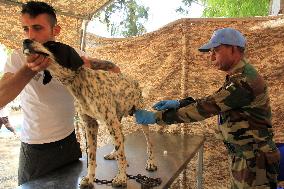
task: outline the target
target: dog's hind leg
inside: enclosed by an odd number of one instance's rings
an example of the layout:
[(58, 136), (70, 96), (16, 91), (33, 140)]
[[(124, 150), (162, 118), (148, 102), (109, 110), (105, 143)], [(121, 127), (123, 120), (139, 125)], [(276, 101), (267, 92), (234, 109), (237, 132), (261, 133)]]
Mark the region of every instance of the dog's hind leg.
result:
[(147, 154), (148, 156), (146, 166), (146, 170), (151, 171), (155, 171), (157, 170), (157, 166), (154, 159), (153, 150), (153, 144), (150, 138), (149, 127), (148, 125), (141, 125), (142, 129), (146, 139), (147, 145)]
[(95, 181), (96, 160), (97, 141), (98, 125), (97, 121), (95, 119), (84, 114), (80, 116), (84, 124), (86, 134), (87, 138), (86, 140), (87, 142), (87, 146), (86, 146), (88, 154), (88, 169), (87, 176), (86, 176), (81, 180), (80, 185), (80, 189), (86, 189), (93, 188), (93, 184)]

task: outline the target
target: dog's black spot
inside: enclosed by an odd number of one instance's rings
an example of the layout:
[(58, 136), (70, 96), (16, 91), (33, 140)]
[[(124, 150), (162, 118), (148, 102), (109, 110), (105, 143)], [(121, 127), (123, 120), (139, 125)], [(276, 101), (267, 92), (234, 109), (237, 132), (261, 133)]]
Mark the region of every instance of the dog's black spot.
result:
[(68, 45), (58, 42), (53, 41), (49, 41), (43, 44), (54, 56), (56, 60), (60, 65), (64, 67), (72, 70), (75, 71), (83, 65), (84, 63), (79, 54), (73, 48)]
[(52, 77), (49, 71), (48, 70), (44, 70), (43, 80), (43, 84), (45, 85), (51, 81)]

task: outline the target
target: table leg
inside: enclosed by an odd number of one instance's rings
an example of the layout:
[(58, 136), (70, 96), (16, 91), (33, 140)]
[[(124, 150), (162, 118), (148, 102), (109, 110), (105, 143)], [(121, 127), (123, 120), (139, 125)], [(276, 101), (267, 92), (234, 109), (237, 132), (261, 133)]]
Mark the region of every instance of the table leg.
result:
[(198, 155), (198, 162), (197, 177), (197, 189), (202, 189), (203, 175), (202, 177), (203, 173), (203, 155), (204, 145), (203, 145), (199, 148)]

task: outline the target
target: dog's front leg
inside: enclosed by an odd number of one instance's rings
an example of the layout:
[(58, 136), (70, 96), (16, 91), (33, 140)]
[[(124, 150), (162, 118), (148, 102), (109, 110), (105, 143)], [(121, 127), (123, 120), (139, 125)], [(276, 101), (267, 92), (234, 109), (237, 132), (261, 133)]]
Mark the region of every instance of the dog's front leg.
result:
[(142, 129), (146, 139), (147, 145), (147, 151), (148, 157), (146, 165), (146, 170), (151, 171), (156, 171), (157, 169), (157, 167), (155, 163), (153, 152), (153, 144), (150, 138), (149, 133), (150, 135), (149, 130), (149, 126), (147, 125), (141, 125)]
[(86, 135), (87, 139), (86, 138), (87, 143), (88, 161), (88, 169), (87, 176), (86, 176), (81, 180), (80, 185), (80, 189), (90, 189), (94, 187), (93, 183), (95, 182), (96, 159), (97, 141), (98, 124), (96, 120), (96, 119), (90, 117), (84, 114), (79, 116), (82, 118), (85, 128)]
[(123, 187), (127, 185), (127, 181), (126, 170), (127, 164), (125, 155), (124, 144), (124, 138), (122, 132), (121, 125), (118, 119), (117, 118), (112, 116), (113, 115), (108, 115), (109, 119), (106, 122), (107, 125), (110, 133), (113, 138), (115, 151), (116, 151), (115, 154), (117, 155), (118, 169), (118, 173), (112, 182), (112, 186), (116, 187), (121, 186)]

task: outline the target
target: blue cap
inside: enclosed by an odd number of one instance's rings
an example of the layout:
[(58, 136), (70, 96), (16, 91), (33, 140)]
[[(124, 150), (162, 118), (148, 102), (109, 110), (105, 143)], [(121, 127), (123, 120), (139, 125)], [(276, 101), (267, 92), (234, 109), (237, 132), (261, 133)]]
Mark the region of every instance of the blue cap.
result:
[(224, 29), (219, 29), (214, 32), (209, 42), (200, 47), (198, 50), (202, 52), (206, 52), (210, 51), (210, 49), (214, 48), (222, 44), (230, 45), (234, 46), (238, 46), (244, 48), (245, 48), (246, 44), (246, 40), (244, 36), (239, 31), (232, 28), (222, 28)]

